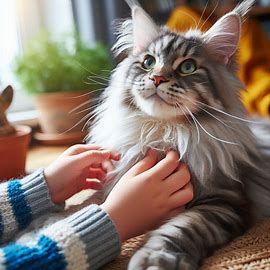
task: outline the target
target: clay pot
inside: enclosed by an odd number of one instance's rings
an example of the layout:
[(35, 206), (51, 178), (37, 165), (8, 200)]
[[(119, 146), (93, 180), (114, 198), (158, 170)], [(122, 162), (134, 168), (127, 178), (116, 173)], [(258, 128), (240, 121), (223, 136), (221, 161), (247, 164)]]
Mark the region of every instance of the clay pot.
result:
[(91, 111), (87, 110), (91, 105), (91, 97), (89, 93), (75, 92), (71, 93), (61, 92), (52, 93), (40, 94), (35, 97), (35, 104), (39, 112), (39, 119), (42, 133), (54, 134), (67, 133), (76, 133), (81, 132), (88, 118), (82, 120), (85, 115)]
[(29, 143), (31, 138), (31, 128), (27, 126), (16, 126), (16, 133), (12, 135), (0, 137), (0, 181), (6, 180), (23, 176), (25, 175), (25, 166), (28, 148)]

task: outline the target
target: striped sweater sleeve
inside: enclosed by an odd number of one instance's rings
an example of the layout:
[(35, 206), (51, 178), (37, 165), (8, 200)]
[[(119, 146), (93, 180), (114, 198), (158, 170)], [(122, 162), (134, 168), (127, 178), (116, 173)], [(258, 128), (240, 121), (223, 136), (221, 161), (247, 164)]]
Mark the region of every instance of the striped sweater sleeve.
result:
[(31, 243), (12, 243), (0, 249), (0, 270), (24, 270), (28, 269), (37, 270), (43, 269), (58, 270), (66, 269), (75, 270), (99, 269), (102, 266), (116, 257), (120, 251), (120, 242), (117, 230), (107, 214), (97, 205), (90, 205), (67, 218), (51, 225), (40, 232)]
[(43, 172), (43, 170), (39, 170), (34, 173), (20, 180), (11, 180), (4, 183), (0, 184), (0, 243), (3, 243), (9, 240), (19, 231), (27, 227), (32, 220), (43, 214), (59, 209), (61, 207), (56, 205), (51, 201)]

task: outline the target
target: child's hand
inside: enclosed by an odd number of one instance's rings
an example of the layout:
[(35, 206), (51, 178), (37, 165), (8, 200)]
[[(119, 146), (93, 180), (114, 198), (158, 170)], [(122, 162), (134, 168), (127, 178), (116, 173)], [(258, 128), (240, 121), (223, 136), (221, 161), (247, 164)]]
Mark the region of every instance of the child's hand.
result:
[(139, 162), (125, 174), (115, 186), (104, 203), (101, 206), (110, 216), (117, 228), (122, 241), (143, 233), (159, 225), (165, 218), (169, 218), (177, 208), (181, 208), (193, 198), (193, 189), (190, 180), (190, 174), (186, 164), (179, 164), (179, 155), (173, 151), (169, 151), (164, 159), (157, 163), (157, 153), (153, 150), (149, 150), (148, 154), (143, 160)]
[(95, 188), (94, 182), (87, 181), (88, 178), (103, 180), (107, 174), (102, 168), (101, 163), (105, 161), (115, 160), (116, 161), (120, 159), (120, 155), (107, 150), (101, 149), (101, 147), (92, 145), (74, 145), (61, 154), (57, 159), (44, 170), (45, 175), (52, 200), (55, 203), (61, 203), (71, 196), (84, 189), (91, 188)]

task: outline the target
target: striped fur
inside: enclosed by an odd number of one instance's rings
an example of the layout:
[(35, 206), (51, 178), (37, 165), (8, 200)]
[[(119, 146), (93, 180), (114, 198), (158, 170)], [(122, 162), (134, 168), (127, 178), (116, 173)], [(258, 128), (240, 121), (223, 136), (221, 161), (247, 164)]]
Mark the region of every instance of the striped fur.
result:
[[(138, 23), (139, 16), (125, 22), (118, 40), (114, 48), (119, 53), (126, 51), (129, 55), (119, 65), (112, 75), (110, 84), (103, 96), (103, 103), (96, 110), (97, 117), (90, 134), (90, 142), (113, 148), (122, 153), (122, 161), (112, 175), (113, 182), (108, 189), (132, 166), (143, 157), (148, 148), (155, 148), (160, 152), (160, 156), (169, 149), (175, 149), (189, 166), (195, 191), (195, 198), (187, 207), (186, 211), (178, 215), (150, 234), (147, 243), (132, 258), (129, 265), (129, 270), (152, 269), (197, 269), (203, 259), (216, 249), (244, 232), (252, 222), (251, 208), (247, 194), (252, 194), (253, 187), (269, 181), (269, 176), (262, 175), (262, 166), (269, 167), (268, 163), (263, 163), (254, 138), (245, 118), (245, 111), (238, 97), (239, 91), (243, 87), (236, 74), (234, 53), (237, 49), (239, 32), (241, 28), (240, 23), (254, 1), (249, 0), (244, 2), (233, 11), (224, 17), (206, 33), (195, 30), (191, 30), (186, 33), (174, 33), (163, 27), (160, 28), (159, 33), (143, 51), (134, 50), (137, 32), (141, 35), (148, 28), (131, 31), (144, 23)], [(187, 58), (196, 61), (197, 69), (191, 74), (179, 74), (178, 68)], [(147, 70), (141, 66), (147, 55), (155, 56), (156, 64), (152, 69)], [(163, 75), (168, 81), (156, 87), (150, 77), (154, 75)], [(224, 45), (234, 47), (224, 51)], [(251, 201), (258, 203), (254, 196)], [(131, 3), (133, 9), (139, 7)], [(229, 30), (237, 32), (231, 34)], [(142, 21), (146, 16), (141, 16)], [(265, 208), (265, 204), (259, 204)]]

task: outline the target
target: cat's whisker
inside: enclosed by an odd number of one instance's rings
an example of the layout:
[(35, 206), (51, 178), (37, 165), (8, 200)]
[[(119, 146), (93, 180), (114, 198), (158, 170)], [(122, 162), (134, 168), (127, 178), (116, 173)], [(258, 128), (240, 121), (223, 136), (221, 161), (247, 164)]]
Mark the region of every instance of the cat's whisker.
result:
[(88, 91), (90, 92), (87, 92), (83, 94), (75, 96), (69, 97), (64, 98), (66, 99), (75, 99), (83, 97), (89, 95), (91, 95), (92, 91)]
[(234, 128), (230, 126), (216, 116), (211, 113), (198, 104), (199, 103), (195, 100), (191, 100), (190, 98), (186, 96), (186, 99), (193, 104), (197, 106), (202, 110), (208, 114), (221, 123), (229, 128), (234, 129)]
[(217, 0), (216, 4), (214, 8), (210, 14), (206, 19), (202, 25), (201, 28), (203, 28), (203, 27), (208, 21), (217, 9), (219, 5), (219, 0)]
[(198, 25), (195, 18), (188, 13), (183, 11), (184, 10), (179, 10), (179, 12), (183, 14), (189, 16), (187, 17), (191, 18), (195, 25), (196, 30), (198, 27)]
[(77, 106), (69, 112), (70, 114), (84, 106), (91, 103), (93, 101), (90, 100), (88, 101), (86, 101), (81, 104)]
[(205, 109), (200, 106), (199, 105), (200, 109), (201, 109), (215, 119), (227, 127), (232, 129), (236, 129), (230, 126), (220, 119)]
[(202, 102), (196, 101), (198, 102), (202, 105), (214, 110), (218, 112), (233, 118), (244, 122), (256, 124), (262, 124), (257, 121), (248, 120), (234, 115), (228, 113), (214, 107), (206, 104)]
[(96, 108), (101, 104), (99, 103), (98, 103), (94, 105), (85, 109), (72, 114), (73, 115), (77, 115), (88, 111), (92, 110)]
[[(90, 74), (97, 76), (101, 76), (102, 78), (102, 75), (100, 74), (94, 73), (94, 72), (89, 70), (85, 67), (79, 62), (77, 60), (77, 64), (86, 71)], [(100, 71), (110, 72), (112, 71), (102, 70)]]
[(87, 116), (88, 118), (90, 114), (85, 115), (83, 118), (81, 118), (79, 122), (74, 125), (70, 128), (61, 133), (62, 134), (64, 134), (70, 131), (74, 128), (78, 126), (80, 124), (87, 119)]
[(110, 79), (108, 78), (97, 76), (88, 76), (87, 79), (93, 80), (91, 79), (98, 80), (102, 80), (100, 81), (105, 83), (106, 82), (110, 82)]
[(93, 85), (97, 84), (102, 85), (106, 87), (108, 86), (108, 84), (101, 82), (98, 81), (93, 79), (88, 78), (88, 80), (91, 82), (84, 82), (89, 85)]
[(192, 117), (197, 123), (204, 132), (209, 136), (214, 139), (223, 143), (224, 143), (232, 145), (240, 145), (234, 142), (227, 141), (219, 138), (215, 136), (206, 130), (194, 115), (185, 105), (185, 107), (188, 111), (189, 113)]
[(200, 24), (203, 17), (209, 4), (209, 0), (207, 0), (207, 2), (200, 17), (199, 21), (197, 25), (197, 26), (200, 30)]
[(175, 106), (176, 104), (176, 107), (180, 109), (182, 114), (183, 114), (191, 126), (194, 125), (192, 123), (185, 112), (183, 106), (181, 106), (176, 100)]
[(188, 108), (187, 106), (183, 105), (184, 107), (187, 111), (191, 117), (195, 125), (197, 132), (197, 144), (199, 144), (200, 140), (200, 133), (198, 124), (195, 117), (192, 113)]
[(84, 131), (86, 127), (87, 127), (91, 120), (93, 120), (93, 118), (94, 118), (100, 113), (98, 112), (92, 112), (92, 116), (91, 114), (87, 116), (91, 116), (89, 118), (84, 125), (82, 129), (82, 131)]

